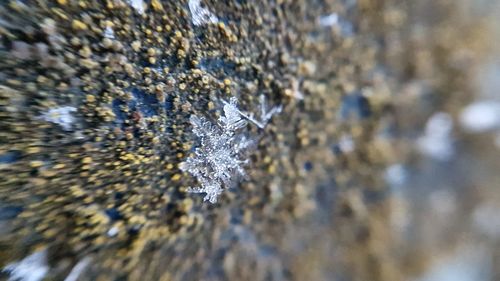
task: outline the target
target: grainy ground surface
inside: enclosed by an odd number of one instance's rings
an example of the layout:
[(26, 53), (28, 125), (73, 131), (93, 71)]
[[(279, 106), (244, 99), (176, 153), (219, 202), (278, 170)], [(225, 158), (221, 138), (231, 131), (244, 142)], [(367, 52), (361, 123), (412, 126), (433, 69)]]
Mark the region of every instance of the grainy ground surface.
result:
[[(500, 111), (497, 79), (500, 74), (497, 7), (494, 1), (398, 1), (394, 0), (266, 1), (130, 1), (25, 1), (3, 1), (0, 7), (0, 251), (0, 279), (23, 275), (19, 262), (35, 255), (30, 275), (40, 272), (48, 280), (216, 280), (499, 280), (500, 223), (496, 215), (500, 209), (497, 168), (500, 145)], [(195, 178), (179, 167), (200, 144), (188, 119), (193, 114), (215, 122), (223, 113), (224, 102), (236, 96), (240, 110), (259, 115), (261, 94), (269, 105), (284, 108), (262, 129), (249, 123), (240, 133), (257, 142), (245, 155), (247, 178), (235, 179), (234, 186), (225, 190), (215, 205), (203, 201), (203, 195), (186, 192), (188, 187), (197, 185)], [(469, 109), (479, 102), (486, 102), (479, 115)]]

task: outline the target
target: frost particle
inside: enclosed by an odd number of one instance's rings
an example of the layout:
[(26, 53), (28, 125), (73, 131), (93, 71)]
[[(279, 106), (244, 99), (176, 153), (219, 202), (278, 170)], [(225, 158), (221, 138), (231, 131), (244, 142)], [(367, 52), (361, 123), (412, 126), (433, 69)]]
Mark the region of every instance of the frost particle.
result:
[(140, 14), (143, 14), (144, 12), (144, 4), (143, 0), (129, 0), (129, 4)]
[(91, 262), (91, 258), (87, 257), (85, 257), (76, 264), (68, 275), (64, 280), (65, 281), (77, 281), (79, 277), (85, 269), (90, 263)]
[(500, 127), (500, 102), (485, 101), (481, 101), (475, 102), (469, 105), (461, 112), (460, 117), (460, 122), (462, 127), (468, 131), (473, 133), (477, 133), (490, 131), (496, 129)]
[(322, 26), (330, 26), (337, 25), (339, 22), (339, 18), (338, 14), (334, 13), (331, 13), (331, 14), (323, 16), (321, 16), (319, 20), (319, 24)]
[(189, 9), (192, 15), (192, 23), (196, 26), (200, 26), (205, 24), (216, 23), (219, 21), (217, 17), (207, 9), (202, 7), (201, 8), (200, 0), (189, 0), (188, 3)]
[(113, 39), (115, 38), (113, 29), (111, 27), (107, 26), (104, 31), (103, 36), (106, 38)]
[(451, 116), (442, 112), (438, 112), (429, 119), (426, 125), (424, 135), (417, 140), (417, 145), (420, 152), (434, 159), (444, 161), (449, 159), (454, 154), (451, 135), (453, 127), (453, 122)]
[(17, 280), (18, 281), (41, 281), (49, 271), (49, 268), (47, 264), (47, 253), (46, 249), (41, 251), (38, 251), (32, 254), (17, 262), (12, 263), (8, 264), (4, 267), (2, 271), (6, 272), (10, 275), (8, 280), (11, 281)]
[(63, 107), (59, 107), (50, 109), (50, 110), (42, 115), (41, 118), (42, 119), (48, 122), (54, 123), (60, 125), (63, 129), (67, 131), (71, 130), (75, 119), (74, 118), (71, 113), (76, 111), (78, 110), (74, 107), (69, 106), (65, 106)]

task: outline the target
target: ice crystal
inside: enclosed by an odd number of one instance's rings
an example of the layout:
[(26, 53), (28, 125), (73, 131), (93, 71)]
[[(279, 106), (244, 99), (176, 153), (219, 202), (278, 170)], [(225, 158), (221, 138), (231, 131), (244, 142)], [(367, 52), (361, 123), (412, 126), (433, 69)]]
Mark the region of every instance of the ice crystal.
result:
[(241, 111), (236, 107), (236, 100), (233, 98), (230, 103), (225, 102), (224, 110), (226, 115), (229, 113), (233, 116), (238, 115), (241, 120), (241, 116), (242, 117), (251, 122), (263, 130), (265, 127), (272, 117), (272, 116), (281, 112), (282, 108), (281, 106), (271, 108), (268, 112), (265, 100), (265, 98), (262, 94), (260, 97), (260, 105), (261, 113), (260, 120), (257, 120), (252, 113), (248, 114)]
[(213, 23), (217, 23), (218, 22), (218, 18), (207, 9), (201, 6), (200, 0), (189, 0), (188, 2), (188, 6), (190, 11), (192, 15), (192, 21), (195, 26), (201, 26), (205, 24)]
[(9, 281), (19, 280), (24, 281), (39, 281), (43, 280), (45, 276), (48, 272), (49, 268), (47, 264), (47, 250), (42, 250), (34, 253), (20, 261), (8, 264), (4, 267), (2, 271), (9, 273)]
[(115, 38), (114, 34), (114, 30), (109, 26), (108, 26), (104, 29), (103, 36), (106, 38), (113, 39)]
[(140, 14), (143, 14), (144, 12), (144, 4), (143, 0), (128, 0), (129, 4)]
[(334, 13), (330, 13), (332, 14), (321, 16), (319, 19), (319, 24), (322, 26), (330, 26), (337, 25), (339, 22), (339, 18), (338, 14)]
[(74, 107), (68, 106), (62, 106), (64, 107), (59, 107), (50, 109), (49, 111), (44, 113), (41, 117), (44, 121), (50, 122), (52, 123), (59, 124), (64, 130), (68, 131), (72, 129), (72, 126), (75, 120), (75, 119), (72, 114), (72, 112), (76, 112), (78, 110)]
[(194, 188), (190, 188), (189, 191), (195, 193), (206, 193), (204, 200), (214, 203), (225, 188), (230, 188), (234, 183), (235, 179), (247, 176), (242, 166), (248, 161), (243, 160), (248, 147), (254, 144), (252, 140), (247, 139), (244, 133), (240, 132), (248, 123), (248, 121), (256, 125), (260, 128), (264, 128), (273, 115), (281, 111), (281, 107), (275, 107), (268, 111), (265, 104), (265, 99), (262, 95), (261, 102), (261, 114), (260, 121), (255, 119), (252, 114), (245, 113), (238, 109), (235, 98), (231, 98), (230, 102), (223, 101), (224, 105), (223, 107), (224, 115), (219, 118), (217, 122), (211, 122), (204, 118), (193, 115), (190, 118), (190, 122), (193, 128), (193, 132), (198, 138), (200, 142), (199, 146), (195, 150), (193, 156), (189, 157), (181, 165), (182, 170), (188, 172), (196, 178), (200, 186)]
[(427, 122), (423, 136), (417, 139), (417, 147), (421, 153), (434, 159), (440, 161), (445, 161), (450, 159), (454, 153), (454, 148), (452, 135), (453, 127), (453, 119), (449, 114), (442, 112), (438, 112), (431, 116)]
[(69, 274), (64, 280), (65, 281), (77, 281), (86, 268), (87, 268), (91, 261), (91, 258), (89, 257), (85, 257), (76, 264), (73, 268)]

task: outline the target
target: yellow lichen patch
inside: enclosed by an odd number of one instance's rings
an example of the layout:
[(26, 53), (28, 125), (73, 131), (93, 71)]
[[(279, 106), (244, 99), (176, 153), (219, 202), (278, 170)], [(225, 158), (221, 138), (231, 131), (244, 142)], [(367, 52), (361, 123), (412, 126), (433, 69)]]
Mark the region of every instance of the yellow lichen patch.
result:
[(84, 164), (89, 164), (93, 162), (91, 161), (93, 161), (91, 157), (87, 156), (88, 157), (84, 157), (82, 160), (83, 165)]
[(86, 94), (86, 98), (87, 102), (92, 103), (96, 101), (95, 96), (93, 95), (88, 94), (87, 96)]
[(32, 168), (37, 168), (43, 166), (44, 162), (43, 161), (35, 160), (36, 161), (32, 161), (31, 160), (30, 165)]
[(40, 152), (41, 150), (41, 148), (37, 146), (32, 146), (27, 148), (27, 153), (30, 154), (35, 154)]
[(69, 188), (73, 195), (77, 197), (82, 196), (86, 195), (85, 194), (84, 190), (82, 189), (78, 186), (72, 186)]
[(141, 47), (141, 42), (137, 40), (135, 41), (133, 41), (131, 45), (132, 49), (136, 52), (139, 52)]
[(191, 198), (187, 198), (181, 202), (180, 206), (183, 211), (187, 212), (192, 209), (193, 204), (194, 204), (192, 199)]
[(86, 24), (79, 20), (74, 20), (73, 19), (72, 24), (73, 29), (78, 30), (87, 30), (88, 28), (88, 26)]
[(63, 169), (66, 165), (62, 163), (58, 164), (57, 164), (52, 167), (55, 169)]

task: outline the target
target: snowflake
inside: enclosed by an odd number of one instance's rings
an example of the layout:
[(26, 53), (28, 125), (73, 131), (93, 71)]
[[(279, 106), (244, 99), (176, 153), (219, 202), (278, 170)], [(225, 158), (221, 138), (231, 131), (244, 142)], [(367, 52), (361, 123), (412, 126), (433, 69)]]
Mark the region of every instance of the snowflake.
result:
[(256, 125), (260, 128), (264, 128), (273, 115), (281, 111), (281, 107), (276, 107), (267, 112), (264, 96), (261, 96), (261, 120), (259, 121), (254, 118), (252, 114), (248, 114), (241, 111), (236, 107), (236, 98), (231, 98), (230, 102), (223, 101), (224, 115), (219, 118), (216, 124), (209, 121), (204, 118), (193, 115), (190, 118), (190, 122), (193, 128), (193, 133), (200, 139), (200, 144), (195, 150), (193, 156), (189, 157), (181, 164), (181, 170), (188, 172), (197, 179), (200, 185), (199, 187), (189, 188), (189, 192), (196, 193), (206, 193), (204, 200), (214, 203), (225, 188), (230, 188), (234, 183), (237, 178), (247, 176), (242, 166), (248, 162), (242, 159), (249, 146), (255, 142), (247, 139), (243, 133), (237, 133), (250, 122)]

